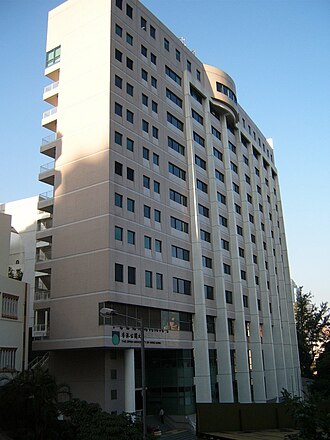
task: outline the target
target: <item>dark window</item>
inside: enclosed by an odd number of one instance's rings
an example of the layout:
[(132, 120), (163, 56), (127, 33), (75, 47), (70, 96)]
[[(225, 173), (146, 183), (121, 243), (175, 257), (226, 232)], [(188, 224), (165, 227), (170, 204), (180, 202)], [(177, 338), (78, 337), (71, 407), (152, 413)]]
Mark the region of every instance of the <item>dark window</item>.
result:
[(238, 173), (238, 169), (236, 164), (232, 162), (230, 162), (231, 167), (232, 171), (236, 173), (236, 174)]
[(141, 45), (141, 54), (146, 57), (147, 57), (147, 48), (143, 45)]
[(204, 294), (206, 299), (213, 300), (214, 298), (214, 288), (213, 286), (205, 285), (204, 286)]
[(231, 273), (231, 269), (230, 265), (229, 265), (225, 263), (223, 263), (223, 267), (224, 273), (230, 275)]
[(116, 6), (120, 9), (122, 9), (122, 6), (123, 0), (116, 0)]
[(128, 284), (136, 284), (136, 268), (134, 267), (128, 266)]
[(156, 88), (157, 90), (157, 79), (152, 76), (151, 79), (151, 83), (152, 87)]
[(221, 215), (219, 215), (220, 225), (225, 226), (223, 227), (228, 227), (228, 222), (227, 218)]
[(127, 230), (127, 240), (128, 244), (130, 244), (134, 245), (135, 243), (135, 232), (130, 230)]
[(134, 170), (132, 168), (128, 167), (127, 168), (127, 179), (131, 181), (134, 181)]
[(123, 166), (120, 162), (115, 161), (115, 174), (122, 176)]
[(127, 198), (127, 210), (130, 212), (135, 212), (135, 201), (133, 199)]
[(241, 278), (242, 280), (246, 280), (246, 271), (242, 270), (241, 271)]
[(198, 81), (201, 81), (201, 73), (197, 68), (196, 70), (196, 76)]
[(228, 144), (229, 150), (231, 150), (235, 155), (236, 153), (236, 149), (235, 145), (234, 145), (229, 141), (228, 140)]
[(131, 60), (131, 59), (127, 57), (126, 60), (126, 64), (127, 68), (130, 68), (128, 69), (133, 70), (133, 60)]
[(245, 257), (245, 252), (243, 248), (239, 247), (238, 251), (239, 249), (239, 256), (243, 258)]
[(150, 189), (150, 178), (144, 175), (143, 178), (143, 187), (149, 189)]
[(202, 263), (203, 267), (210, 268), (211, 270), (212, 266), (212, 259), (208, 257), (204, 256), (202, 256)]
[(116, 131), (115, 132), (115, 143), (119, 145), (122, 145), (122, 141), (123, 135), (120, 133)]
[(166, 97), (168, 98), (178, 106), (181, 108), (182, 108), (182, 99), (177, 96), (177, 95), (167, 88), (166, 89)]
[(156, 139), (160, 138), (159, 137), (159, 129), (157, 127), (153, 126), (152, 129), (152, 136)]
[(123, 228), (116, 226), (115, 227), (115, 240), (120, 241), (124, 240), (123, 239)]
[(131, 123), (133, 124), (134, 122), (134, 113), (132, 111), (128, 110), (126, 112), (126, 120)]
[(186, 154), (185, 153), (185, 147), (170, 137), (168, 137), (168, 146), (174, 150), (182, 155)]
[(228, 251), (229, 251), (229, 241), (225, 240), (226, 239), (221, 239), (221, 244), (222, 248)]
[(152, 101), (152, 111), (156, 113), (158, 113), (158, 104), (154, 101)]
[(181, 131), (183, 131), (183, 126), (184, 126), (182, 122), (177, 118), (171, 114), (172, 113), (167, 112), (167, 121), (173, 125)]
[(134, 141), (132, 139), (128, 138), (127, 138), (126, 142), (126, 146), (127, 150), (132, 151), (134, 151)]
[(144, 236), (144, 248), (150, 250), (152, 249), (152, 241), (151, 237), (148, 236)]
[(237, 234), (243, 236), (243, 228), (240, 226), (238, 225), (236, 226), (237, 230)]
[(160, 184), (159, 182), (154, 180), (154, 192), (158, 194), (160, 194)]
[(120, 103), (115, 102), (115, 114), (119, 116), (122, 116), (122, 109), (123, 109), (122, 105), (118, 104)]
[(169, 50), (169, 42), (165, 37), (164, 39), (164, 47), (168, 52)]
[(156, 289), (159, 290), (163, 290), (163, 274), (160, 273), (156, 273)]
[(236, 103), (237, 103), (237, 100), (236, 96), (232, 90), (223, 84), (218, 82), (216, 82), (216, 87), (218, 92), (222, 93), (229, 97), (230, 99)]
[(205, 142), (204, 138), (203, 138), (195, 132), (193, 132), (193, 138), (195, 142), (196, 142), (203, 147), (204, 147), (205, 143)]
[(142, 130), (147, 133), (149, 132), (149, 123), (147, 121), (143, 120), (142, 121)]
[(156, 37), (156, 30), (151, 24), (150, 26), (150, 36), (155, 39)]
[(236, 213), (241, 214), (241, 207), (237, 204), (235, 202), (235, 209)]
[(215, 172), (215, 177), (220, 181), (224, 183), (224, 174), (216, 169)]
[(217, 198), (219, 202), (225, 205), (226, 205), (226, 196), (219, 192), (217, 192)]
[(176, 55), (176, 60), (180, 61), (181, 59), (181, 55), (180, 51), (176, 49), (175, 51)]
[(119, 282), (123, 282), (123, 265), (121, 264), (117, 264), (116, 262), (115, 267), (115, 281)]
[(115, 76), (115, 83), (116, 87), (117, 87), (121, 89), (122, 89), (122, 82), (123, 82), (122, 78), (116, 75)]
[(244, 307), (248, 308), (248, 297), (247, 295), (243, 295), (243, 303)]
[(171, 215), (170, 221), (171, 219), (171, 227), (182, 232), (187, 233), (188, 233), (188, 223), (181, 220), (172, 216)]
[(132, 19), (133, 17), (133, 9), (128, 3), (126, 6), (126, 13), (128, 17)]
[(133, 36), (128, 33), (126, 33), (126, 42), (131, 45), (133, 45)]
[(209, 232), (202, 229), (200, 229), (200, 237), (202, 241), (205, 241), (210, 243), (211, 241), (211, 234)]
[(148, 81), (148, 72), (143, 69), (141, 69), (141, 76), (143, 80)]
[(206, 170), (206, 161), (201, 158), (197, 155), (195, 155), (195, 164), (202, 168), (202, 169)]
[(120, 62), (122, 62), (122, 54), (123, 56), (122, 52), (117, 49), (115, 49), (115, 59), (119, 61)]
[(117, 206), (121, 208), (122, 208), (123, 196), (120, 194), (119, 193), (115, 193), (115, 206)]
[(140, 25), (142, 29), (146, 31), (147, 26), (147, 22), (142, 16), (141, 18)]
[(179, 178), (185, 181), (186, 179), (186, 172), (182, 169), (170, 162), (169, 161), (168, 168), (169, 172)]
[(208, 218), (209, 216), (209, 209), (203, 205), (199, 204), (198, 203), (198, 208), (199, 214)]
[(159, 155), (155, 153), (153, 153), (153, 161), (154, 165), (160, 166), (159, 165)]
[(239, 194), (239, 186), (235, 183), (233, 181), (233, 190), (237, 193)]
[(192, 118), (196, 120), (196, 121), (202, 125), (203, 125), (203, 117), (193, 109), (192, 110)]
[(190, 254), (189, 250), (176, 246), (172, 245), (171, 250), (172, 248), (172, 257), (180, 259), (185, 261), (189, 261), (190, 259)]
[(127, 83), (126, 86), (126, 91), (128, 95), (133, 96), (134, 91), (134, 87), (129, 83)]
[(216, 128), (212, 126), (211, 128), (213, 136), (220, 140), (221, 140), (221, 134)]
[(187, 197), (174, 190), (170, 189), (170, 199), (184, 206), (187, 206)]
[(233, 303), (233, 299), (232, 292), (233, 291), (225, 290), (226, 303), (231, 304)]
[(173, 280), (173, 292), (176, 293), (188, 295), (191, 295), (191, 282), (188, 280), (183, 279), (174, 277)]
[(145, 205), (144, 206), (144, 216), (145, 218), (149, 218), (150, 220), (151, 216), (151, 208), (149, 206)]
[(203, 102), (203, 95), (192, 86), (190, 86), (190, 93), (193, 98), (199, 103), (202, 104)]
[(166, 75), (170, 77), (172, 80), (181, 86), (181, 77), (178, 75), (171, 69), (167, 66), (165, 66), (165, 71)]
[(61, 46), (59, 46), (51, 50), (46, 53), (46, 68), (51, 66), (59, 62), (60, 62), (61, 48)]
[(117, 23), (115, 26), (115, 33), (120, 37), (122, 37), (122, 31), (123, 31), (122, 27), (120, 27)]
[(155, 56), (152, 52), (150, 56), (151, 63), (155, 64), (156, 66), (157, 60), (156, 54)]
[(206, 193), (208, 192), (208, 188), (207, 184), (202, 181), (198, 179), (197, 178), (196, 183), (197, 189), (201, 190), (202, 192)]
[(142, 104), (146, 106), (148, 106), (148, 96), (144, 94), (142, 94)]
[(154, 221), (160, 223), (161, 221), (161, 211), (157, 209), (155, 209), (154, 212)]
[(187, 69), (190, 73), (191, 71), (191, 63), (188, 59), (187, 61)]
[(152, 272), (146, 270), (145, 273), (145, 287), (152, 288)]

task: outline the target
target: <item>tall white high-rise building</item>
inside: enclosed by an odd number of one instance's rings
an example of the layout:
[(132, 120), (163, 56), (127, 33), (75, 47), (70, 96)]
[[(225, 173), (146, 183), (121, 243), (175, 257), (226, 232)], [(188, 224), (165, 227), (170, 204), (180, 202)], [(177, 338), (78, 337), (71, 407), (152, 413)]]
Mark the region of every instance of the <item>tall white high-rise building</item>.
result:
[[(137, 0), (69, 0), (49, 13), (45, 75), (51, 80), (44, 92), (44, 100), (51, 105), (41, 122), (52, 134), (43, 140), (40, 152), (52, 159), (41, 172), (39, 179), (50, 185), (51, 190), (40, 196), (39, 209), (50, 213), (42, 231), (37, 233), (39, 259), (36, 286), (43, 286), (44, 295), (35, 302), (35, 324), (40, 331), (35, 333), (34, 349), (51, 352), (50, 365), (57, 378), (70, 384), (74, 395), (99, 403), (109, 411), (130, 411), (140, 407), (140, 336), (137, 322), (127, 317), (143, 318), (146, 329), (146, 378), (148, 411), (154, 413), (161, 405), (169, 415), (194, 413), (196, 402), (255, 402), (278, 401), (283, 387), (299, 395), (299, 369), (287, 251), (277, 170), (275, 166), (273, 148), (239, 104), (234, 81), (221, 69), (204, 64), (148, 10)], [(103, 307), (113, 308), (125, 317), (102, 318), (98, 312)]]

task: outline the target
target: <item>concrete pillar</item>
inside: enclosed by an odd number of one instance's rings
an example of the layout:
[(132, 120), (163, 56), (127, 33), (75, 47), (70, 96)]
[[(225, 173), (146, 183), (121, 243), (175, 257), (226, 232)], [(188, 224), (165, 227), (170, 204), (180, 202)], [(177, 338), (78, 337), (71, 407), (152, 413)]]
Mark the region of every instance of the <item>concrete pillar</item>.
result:
[(135, 411), (135, 378), (134, 355), (134, 349), (126, 349), (124, 352), (124, 372), (125, 380), (124, 378), (125, 388), (125, 412), (131, 413)]

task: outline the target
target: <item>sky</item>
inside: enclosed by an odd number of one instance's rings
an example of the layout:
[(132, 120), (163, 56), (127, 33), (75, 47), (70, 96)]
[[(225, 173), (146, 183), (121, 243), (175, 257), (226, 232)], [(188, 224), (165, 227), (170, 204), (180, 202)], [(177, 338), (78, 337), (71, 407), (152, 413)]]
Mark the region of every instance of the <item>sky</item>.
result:
[[(313, 293), (315, 302), (330, 301), (330, 290), (328, 276), (330, 269), (330, 132), (330, 0), (142, 0), (143, 4), (149, 9), (178, 37), (184, 37), (188, 48), (196, 51), (196, 55), (203, 63), (213, 65), (227, 72), (235, 81), (239, 104), (244, 108), (266, 137), (273, 137), (276, 165), (278, 170), (290, 263), (291, 275), (296, 284)], [(50, 82), (43, 75), (44, 68), (47, 19), (48, 11), (60, 4), (63, 0), (0, 0), (0, 42), (1, 58), (0, 81), (0, 203), (26, 198), (48, 190), (47, 186), (38, 181), (39, 166), (48, 161), (39, 152), (41, 139), (49, 133), (40, 126), (42, 112), (50, 107), (42, 101), (42, 88)]]

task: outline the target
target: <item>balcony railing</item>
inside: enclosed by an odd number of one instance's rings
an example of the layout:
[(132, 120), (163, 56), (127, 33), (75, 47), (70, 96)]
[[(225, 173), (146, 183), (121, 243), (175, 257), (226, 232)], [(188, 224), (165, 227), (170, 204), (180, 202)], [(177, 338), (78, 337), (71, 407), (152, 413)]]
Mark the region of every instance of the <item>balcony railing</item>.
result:
[(55, 165), (55, 161), (51, 161), (47, 163), (40, 166), (40, 173), (42, 173), (46, 171), (53, 170)]
[(34, 324), (32, 330), (32, 336), (35, 337), (39, 337), (44, 338), (48, 336), (49, 334), (49, 325), (47, 324)]
[(48, 110), (44, 112), (43, 113), (43, 119), (44, 119), (53, 115), (57, 113), (57, 107), (55, 107), (53, 108)]
[(60, 134), (56, 133), (53, 133), (49, 135), (43, 138), (42, 137), (41, 145), (46, 145), (55, 141), (61, 138), (62, 136)]
[(54, 197), (54, 192), (55, 191), (52, 190), (39, 194), (39, 202), (40, 202), (53, 199)]
[(49, 290), (37, 288), (35, 291), (35, 296), (34, 294), (35, 300), (35, 301), (39, 301), (48, 300), (50, 297), (50, 292)]
[(38, 251), (36, 257), (36, 261), (38, 262), (42, 262), (50, 260), (52, 257), (52, 253), (51, 248), (45, 249), (46, 250), (38, 249)]
[(51, 83), (51, 84), (46, 86), (45, 88), (44, 86), (44, 93), (50, 92), (51, 91), (57, 88), (58, 88), (59, 84), (58, 80), (57, 82)]
[(38, 221), (37, 226), (37, 230), (39, 231), (43, 231), (49, 229), (51, 229), (53, 225), (53, 220), (50, 216), (49, 218), (42, 219)]

